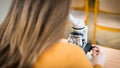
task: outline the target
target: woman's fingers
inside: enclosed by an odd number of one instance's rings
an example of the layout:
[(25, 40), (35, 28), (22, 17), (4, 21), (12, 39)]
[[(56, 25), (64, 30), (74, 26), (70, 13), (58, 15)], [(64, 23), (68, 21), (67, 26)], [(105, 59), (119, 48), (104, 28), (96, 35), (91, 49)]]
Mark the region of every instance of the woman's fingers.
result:
[(96, 56), (102, 54), (103, 54), (103, 53), (102, 49), (98, 46), (94, 46), (92, 52), (92, 56)]
[(93, 56), (97, 56), (98, 53), (96, 49), (94, 47), (92, 51)]
[(99, 54), (103, 54), (103, 50), (98, 46), (95, 47), (98, 49), (99, 49)]
[(99, 55), (100, 51), (100, 48), (96, 46), (95, 45), (92, 51), (92, 55), (95, 56)]

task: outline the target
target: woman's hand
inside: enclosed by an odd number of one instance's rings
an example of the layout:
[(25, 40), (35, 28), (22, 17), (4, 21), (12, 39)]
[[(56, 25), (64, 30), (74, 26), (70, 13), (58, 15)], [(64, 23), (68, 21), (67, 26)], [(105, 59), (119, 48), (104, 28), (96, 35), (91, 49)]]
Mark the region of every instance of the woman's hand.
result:
[(101, 67), (104, 67), (105, 61), (105, 56), (102, 50), (99, 46), (95, 46), (92, 51), (92, 64), (94, 65), (99, 64), (103, 66)]

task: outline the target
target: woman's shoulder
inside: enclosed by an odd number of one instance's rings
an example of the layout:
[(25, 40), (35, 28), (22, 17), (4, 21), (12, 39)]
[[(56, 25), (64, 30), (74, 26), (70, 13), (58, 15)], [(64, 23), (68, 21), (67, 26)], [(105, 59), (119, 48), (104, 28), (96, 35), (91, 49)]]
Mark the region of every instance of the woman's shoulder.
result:
[[(72, 43), (67, 42), (67, 40), (65, 39), (61, 39), (61, 41), (57, 43), (58, 47), (60, 45), (62, 47), (67, 47), (69, 50), (69, 47), (73, 47), (72, 49), (76, 48), (80, 50), (82, 49), (78, 46)], [(70, 49), (71, 49), (72, 48), (70, 48)]]
[[(54, 46), (50, 48), (43, 53), (44, 54), (40, 56), (35, 66), (37, 66), (36, 68), (40, 68), (38, 66), (42, 66), (40, 67), (44, 66), (42, 67), (46, 66), (50, 68), (51, 67), (52, 68), (61, 66), (61, 68), (62, 68), (65, 66), (77, 67), (75, 66), (79, 67), (83, 66), (87, 63), (89, 63), (88, 60), (87, 60), (85, 55), (82, 49), (82, 48), (79, 47), (71, 43), (64, 42), (66, 41), (64, 40), (65, 41), (61, 40), (63, 41), (57, 43), (53, 45)], [(80, 64), (82, 62), (84, 63), (82, 65)], [(85, 62), (86, 60), (86, 63), (83, 62)]]
[(85, 55), (84, 52), (81, 47), (78, 46), (74, 44), (70, 43), (68, 43), (66, 39), (62, 39), (60, 42), (56, 43), (46, 50), (43, 54), (43, 55), (47, 55), (47, 57), (50, 56), (57, 56), (55, 57), (60, 56), (57, 58), (60, 58), (61, 54), (63, 57), (70, 54), (71, 55), (75, 55), (73, 54), (79, 55), (77, 54)]
[(62, 39), (59, 43), (57, 43), (56, 47), (61, 47), (66, 50), (67, 50), (67, 49), (71, 51), (71, 50), (77, 52), (75, 51), (79, 52), (83, 52), (83, 49), (80, 47), (72, 43), (68, 43), (66, 39)]

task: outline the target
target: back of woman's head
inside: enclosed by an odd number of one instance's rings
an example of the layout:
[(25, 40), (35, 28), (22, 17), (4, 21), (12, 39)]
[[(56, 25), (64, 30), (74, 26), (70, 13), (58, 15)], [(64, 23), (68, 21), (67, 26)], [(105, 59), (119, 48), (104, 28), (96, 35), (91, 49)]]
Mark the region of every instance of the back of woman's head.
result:
[(38, 56), (39, 57), (42, 54), (44, 50), (51, 46), (55, 43), (59, 41), (62, 37), (64, 32), (66, 23), (65, 24), (68, 15), (69, 9), (70, 0), (13, 0), (10, 10), (6, 18), (2, 24), (0, 26), (0, 68), (25, 68), (32, 67), (36, 61)]

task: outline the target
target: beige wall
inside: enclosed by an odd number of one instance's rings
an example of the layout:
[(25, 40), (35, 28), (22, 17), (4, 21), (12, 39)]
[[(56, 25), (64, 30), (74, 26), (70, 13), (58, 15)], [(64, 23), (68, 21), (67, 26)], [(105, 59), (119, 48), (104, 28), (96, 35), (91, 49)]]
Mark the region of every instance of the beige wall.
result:
[(12, 0), (0, 0), (0, 25), (4, 19), (5, 18), (10, 6)]

